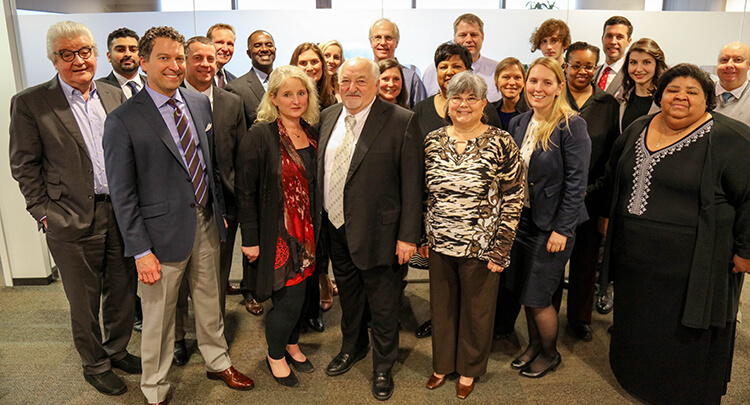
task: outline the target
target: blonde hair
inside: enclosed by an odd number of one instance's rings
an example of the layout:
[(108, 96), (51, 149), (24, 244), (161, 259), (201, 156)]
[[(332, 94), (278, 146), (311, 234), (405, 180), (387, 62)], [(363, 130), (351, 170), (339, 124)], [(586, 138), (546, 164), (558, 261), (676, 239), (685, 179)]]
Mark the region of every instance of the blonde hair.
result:
[[(550, 137), (556, 128), (561, 127), (564, 120), (564, 127), (569, 129), (569, 118), (577, 114), (577, 112), (571, 108), (567, 100), (567, 93), (565, 77), (564, 73), (560, 65), (555, 59), (548, 57), (543, 57), (535, 60), (530, 66), (527, 72), (527, 81), (533, 68), (539, 65), (551, 70), (554, 74), (559, 85), (562, 84), (562, 89), (560, 95), (556, 96), (551, 109), (547, 115), (537, 128), (536, 133), (537, 135), (534, 144), (535, 150), (540, 144), (543, 150), (549, 150)], [(533, 96), (527, 90), (526, 94), (527, 102), (531, 105), (529, 98)]]
[(277, 97), (279, 89), (285, 84), (288, 79), (295, 78), (300, 80), (306, 88), (308, 95), (308, 105), (301, 117), (311, 126), (315, 126), (319, 119), (320, 111), (317, 90), (312, 80), (303, 70), (295, 66), (288, 65), (278, 67), (271, 72), (269, 79), (268, 88), (259, 104), (256, 122), (273, 122), (277, 120), (279, 115), (278, 109), (273, 103), (270, 96)]

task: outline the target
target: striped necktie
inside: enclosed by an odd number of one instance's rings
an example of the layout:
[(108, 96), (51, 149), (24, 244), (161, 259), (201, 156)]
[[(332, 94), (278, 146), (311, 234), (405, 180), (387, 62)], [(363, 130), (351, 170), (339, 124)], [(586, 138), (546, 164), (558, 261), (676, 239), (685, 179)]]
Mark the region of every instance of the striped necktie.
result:
[(223, 90), (226, 84), (225, 80), (224, 73), (223, 69), (220, 69), (217, 73), (217, 86)]
[(344, 208), (343, 204), (344, 200), (343, 191), (351, 160), (352, 150), (354, 142), (354, 128), (356, 124), (356, 118), (352, 115), (347, 115), (345, 118), (346, 131), (341, 143), (338, 147), (335, 154), (332, 173), (330, 177), (329, 192), (330, 203), (328, 209), (328, 214), (330, 222), (338, 229), (344, 224)]
[(196, 200), (202, 207), (206, 206), (208, 197), (207, 192), (207, 181), (204, 170), (199, 158), (196, 143), (193, 137), (188, 118), (179, 107), (175, 99), (171, 99), (166, 102), (174, 108), (174, 118), (189, 174), (190, 174)]

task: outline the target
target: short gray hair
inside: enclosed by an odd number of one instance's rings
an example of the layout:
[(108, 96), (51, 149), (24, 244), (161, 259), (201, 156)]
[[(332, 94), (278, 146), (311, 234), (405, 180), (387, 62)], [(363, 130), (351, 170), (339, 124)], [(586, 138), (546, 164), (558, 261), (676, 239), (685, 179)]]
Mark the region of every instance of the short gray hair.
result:
[(452, 96), (459, 95), (467, 91), (473, 92), (474, 96), (482, 100), (486, 99), (487, 85), (483, 78), (473, 73), (472, 71), (467, 70), (459, 73), (452, 77), (450, 80), (446, 90), (446, 98), (451, 98)]
[(351, 58), (342, 63), (337, 72), (339, 80), (341, 80), (341, 71), (345, 65), (350, 65), (354, 64), (358, 62), (362, 62), (367, 63), (370, 68), (371, 76), (375, 82), (379, 82), (380, 76), (380, 70), (377, 63), (369, 59), (362, 57), (357, 57)]
[(71, 39), (83, 36), (87, 37), (91, 45), (94, 57), (98, 57), (98, 50), (95, 38), (89, 29), (82, 23), (70, 21), (62, 21), (51, 26), (48, 30), (46, 38), (47, 56), (54, 64), (56, 55), (55, 43), (62, 38)]

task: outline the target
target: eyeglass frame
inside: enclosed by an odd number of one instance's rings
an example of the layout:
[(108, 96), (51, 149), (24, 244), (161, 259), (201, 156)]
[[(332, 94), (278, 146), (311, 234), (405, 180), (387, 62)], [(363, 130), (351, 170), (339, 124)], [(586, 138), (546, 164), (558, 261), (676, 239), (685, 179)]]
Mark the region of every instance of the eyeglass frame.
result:
[(464, 98), (457, 95), (454, 95), (448, 99), (448, 102), (455, 105), (456, 106), (460, 106), (464, 101), (468, 106), (473, 106), (477, 104), (483, 100), (475, 96), (471, 96), (468, 98)]
[[(63, 61), (68, 63), (72, 62), (76, 59), (76, 55), (83, 60), (87, 60), (91, 58), (94, 54), (93, 47), (85, 46), (75, 51), (65, 49), (59, 52), (55, 52), (54, 54), (59, 56)], [(68, 61), (63, 55), (69, 53), (73, 56)], [(89, 55), (84, 57), (85, 56), (80, 53), (88, 49)]]
[(593, 65), (594, 66), (587, 67), (583, 65), (578, 65), (578, 67), (569, 63), (566, 63), (566, 66), (576, 71), (583, 69), (589, 72), (592, 72), (596, 70), (597, 66)]

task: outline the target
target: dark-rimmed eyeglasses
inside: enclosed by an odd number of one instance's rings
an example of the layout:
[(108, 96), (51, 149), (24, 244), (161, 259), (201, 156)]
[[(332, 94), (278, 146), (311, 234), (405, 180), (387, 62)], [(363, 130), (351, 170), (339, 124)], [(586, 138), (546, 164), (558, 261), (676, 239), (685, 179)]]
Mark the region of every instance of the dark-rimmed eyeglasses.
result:
[(77, 54), (81, 59), (86, 60), (92, 56), (93, 52), (91, 47), (84, 47), (76, 51), (64, 50), (54, 53), (59, 55), (62, 60), (66, 62), (72, 62)]

